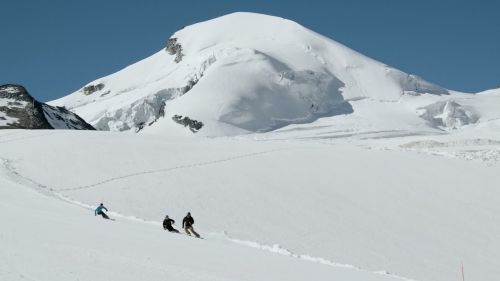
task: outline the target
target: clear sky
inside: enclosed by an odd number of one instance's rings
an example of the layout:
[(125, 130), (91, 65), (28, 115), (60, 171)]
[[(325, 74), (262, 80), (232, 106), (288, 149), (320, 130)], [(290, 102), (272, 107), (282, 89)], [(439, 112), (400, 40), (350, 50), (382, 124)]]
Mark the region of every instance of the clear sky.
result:
[(0, 83), (18, 83), (26, 86), (32, 95), (44, 102), (69, 94), (91, 81), (114, 72), (148, 56), (163, 48), (168, 37), (183, 26), (237, 11), (259, 12), (288, 18), (379, 61), (424, 78), (447, 88), (469, 92), (475, 92), (500, 86), (500, 1), (493, 0), (457, 1), (445, 0), (304, 0), (300, 1), (248, 0), (200, 0), (179, 1), (157, 0), (0, 0)]

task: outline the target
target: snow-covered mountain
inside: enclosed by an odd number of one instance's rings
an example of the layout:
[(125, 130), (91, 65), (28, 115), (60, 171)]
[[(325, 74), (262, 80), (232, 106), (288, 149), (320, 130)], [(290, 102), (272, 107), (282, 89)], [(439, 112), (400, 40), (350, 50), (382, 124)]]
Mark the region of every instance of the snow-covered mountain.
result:
[[(72, 109), (100, 130), (142, 132), (138, 135), (104, 131), (0, 130), (0, 220), (4, 223), (0, 234), (0, 280), (246, 280), (444, 281), (460, 279), (464, 267), (466, 280), (496, 281), (500, 273), (500, 222), (499, 218), (500, 144), (500, 89), (470, 95), (448, 90), (379, 63), (286, 19), (249, 13), (236, 13), (185, 28), (173, 34), (162, 51), (114, 74), (91, 82), (80, 90), (50, 104)], [(176, 229), (188, 210), (196, 217), (195, 227), (205, 240), (165, 232), (160, 225), (166, 213), (177, 220)], [(94, 206), (103, 201), (116, 221), (106, 221), (93, 215)], [(24, 102), (10, 100), (10, 96), (0, 102), (26, 111)], [(3, 116), (0, 103), (0, 122), (13, 124), (14, 115)]]
[(249, 13), (236, 13), (186, 27), (172, 35), (165, 48), (153, 55), (114, 74), (95, 80), (76, 92), (51, 103), (73, 110), (99, 130), (123, 131), (127, 130), (157, 132), (181, 133), (192, 131), (204, 135), (225, 135), (269, 131), (291, 124), (311, 123), (319, 118), (330, 117), (333, 123), (346, 118), (354, 118), (370, 127), (377, 126), (376, 121), (383, 115), (387, 121), (382, 124), (392, 130), (402, 129), (435, 131), (456, 129), (480, 121), (480, 115), (474, 107), (461, 105), (460, 100), (467, 100), (472, 96), (451, 91), (430, 83), (414, 75), (410, 75), (369, 58), (289, 20), (271, 16)]
[(36, 101), (27, 91), (23, 86), (7, 84), (0, 86), (0, 129), (66, 129), (89, 130), (95, 130), (92, 126), (87, 123), (77, 115), (64, 108), (52, 106)]

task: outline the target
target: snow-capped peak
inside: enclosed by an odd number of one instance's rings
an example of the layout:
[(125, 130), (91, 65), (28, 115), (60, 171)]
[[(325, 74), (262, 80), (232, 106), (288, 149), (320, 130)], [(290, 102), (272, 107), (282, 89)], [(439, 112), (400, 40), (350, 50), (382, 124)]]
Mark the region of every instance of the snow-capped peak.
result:
[[(356, 113), (352, 101), (368, 99), (378, 102), (397, 102), (405, 95), (417, 96), (423, 94), (446, 95), (448, 90), (427, 82), (416, 76), (407, 74), (371, 59), (292, 21), (272, 16), (250, 13), (234, 13), (222, 17), (185, 27), (172, 35), (163, 49), (151, 56), (118, 72), (90, 83), (80, 90), (51, 103), (72, 109), (100, 130), (142, 130), (178, 133), (199, 132), (205, 135), (221, 135), (268, 131), (295, 123), (309, 123), (319, 118)], [(189, 122), (179, 123), (175, 116), (188, 117)], [(198, 124), (198, 130), (186, 124)]]

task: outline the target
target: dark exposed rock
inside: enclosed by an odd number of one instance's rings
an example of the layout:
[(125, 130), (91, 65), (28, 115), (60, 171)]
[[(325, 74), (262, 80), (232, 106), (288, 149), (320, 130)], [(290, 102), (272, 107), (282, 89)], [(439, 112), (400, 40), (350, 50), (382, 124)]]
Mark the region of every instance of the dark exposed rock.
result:
[(144, 122), (140, 122), (142, 123), (137, 124), (136, 132), (138, 132), (142, 130), (145, 126), (147, 124)]
[(2, 122), (0, 125), (0, 129), (52, 129), (52, 128), (43, 114), (43, 109), (41, 104), (32, 98), (24, 87), (19, 85), (4, 85), (0, 87), (0, 111), (7, 122)]
[(101, 90), (106, 86), (102, 83), (98, 83), (100, 84), (93, 85), (89, 85), (84, 87), (83, 89), (83, 93), (87, 95), (93, 94), (93, 93)]
[(89, 124), (84, 120), (76, 114), (70, 111), (63, 107), (56, 107), (45, 104), (42, 104), (45, 116), (50, 124), (54, 129), (64, 129), (87, 130), (95, 130), (95, 128)]
[(174, 115), (172, 118), (175, 122), (189, 128), (193, 133), (195, 133), (199, 131), (203, 126), (204, 125), (202, 122), (191, 119), (188, 117), (184, 117), (180, 115)]
[(181, 44), (176, 41), (178, 41), (177, 38), (172, 38), (169, 38), (167, 42), (166, 51), (171, 55), (175, 55), (175, 62), (178, 63), (182, 60), (183, 56), (184, 56), (182, 52), (182, 48)]
[(75, 114), (62, 107), (55, 107), (36, 101), (27, 91), (23, 86), (9, 84), (0, 86), (0, 129), (70, 129), (93, 130), (95, 129)]

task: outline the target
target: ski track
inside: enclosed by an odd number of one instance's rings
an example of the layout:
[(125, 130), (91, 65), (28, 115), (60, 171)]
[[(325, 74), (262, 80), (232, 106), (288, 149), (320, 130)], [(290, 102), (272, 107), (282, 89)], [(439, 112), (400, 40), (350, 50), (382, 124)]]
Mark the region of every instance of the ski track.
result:
[[(405, 281), (417, 281), (417, 280), (397, 275), (384, 270), (376, 270), (378, 271), (369, 270), (353, 265), (334, 262), (324, 258), (311, 256), (306, 254), (296, 254), (283, 247), (278, 244), (268, 245), (258, 243), (254, 241), (242, 240), (230, 237), (225, 230), (221, 233), (211, 232), (207, 234), (214, 239), (221, 238), (225, 241), (244, 246), (257, 249), (268, 252), (306, 261), (339, 268), (343, 268), (380, 275), (388, 276), (397, 279)], [(17, 172), (12, 166), (11, 161), (4, 158), (0, 158), (6, 171), (13, 176), (13, 181), (24, 186), (32, 186), (39, 192), (43, 190), (48, 192), (41, 193), (78, 207), (92, 211), (95, 207), (73, 199), (58, 192), (58, 190), (53, 189)], [(124, 177), (127, 177), (155, 172), (161, 172), (207, 165), (264, 154), (274, 152), (280, 150), (272, 150), (257, 153), (247, 154), (209, 162), (203, 162), (196, 164), (180, 166), (172, 168), (159, 170), (149, 171), (145, 173), (135, 173)], [(152, 221), (137, 217), (114, 212), (107, 212), (114, 217), (122, 218), (129, 221), (137, 222), (153, 226), (160, 228), (162, 222), (156, 221)], [(29, 184), (23, 184), (23, 180)]]
[(96, 183), (82, 186), (67, 188), (49, 188), (50, 190), (65, 191), (72, 191), (92, 188), (95, 187), (106, 184), (110, 182), (121, 180), (128, 178), (144, 175), (151, 174), (162, 173), (166, 173), (177, 170), (187, 169), (217, 164), (231, 161), (240, 159), (253, 157), (280, 151), (285, 149), (276, 149), (274, 150), (270, 150), (247, 154), (244, 154), (222, 159), (203, 162), (196, 163), (177, 166), (174, 167), (151, 170), (142, 171), (121, 176), (117, 177), (113, 177)]
[(274, 253), (302, 260), (321, 264), (334, 267), (338, 267), (345, 268), (358, 271), (371, 273), (381, 275), (389, 276), (400, 280), (409, 281), (417, 281), (417, 280), (404, 277), (396, 275), (384, 270), (373, 271), (364, 269), (353, 265), (334, 262), (320, 257), (314, 257), (309, 255), (303, 254), (297, 254), (290, 251), (282, 247), (278, 244), (271, 245), (264, 245), (253, 241), (249, 241), (241, 240), (229, 237), (226, 232), (223, 232), (224, 239), (233, 243)]

